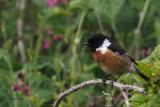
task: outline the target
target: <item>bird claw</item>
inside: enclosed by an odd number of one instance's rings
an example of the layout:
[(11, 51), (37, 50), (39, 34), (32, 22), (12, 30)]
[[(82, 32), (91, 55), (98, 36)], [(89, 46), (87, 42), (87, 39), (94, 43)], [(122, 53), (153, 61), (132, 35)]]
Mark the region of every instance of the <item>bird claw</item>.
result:
[(113, 87), (114, 81), (112, 81), (108, 84), (111, 85), (111, 86), (113, 90)]
[(102, 81), (103, 85), (106, 87), (107, 87), (106, 83), (105, 83), (107, 79), (104, 77), (103, 76)]
[(102, 82), (105, 87), (107, 87), (106, 82), (105, 84), (106, 80), (110, 80), (107, 78), (112, 75), (106, 75), (108, 76), (104, 76), (102, 79)]

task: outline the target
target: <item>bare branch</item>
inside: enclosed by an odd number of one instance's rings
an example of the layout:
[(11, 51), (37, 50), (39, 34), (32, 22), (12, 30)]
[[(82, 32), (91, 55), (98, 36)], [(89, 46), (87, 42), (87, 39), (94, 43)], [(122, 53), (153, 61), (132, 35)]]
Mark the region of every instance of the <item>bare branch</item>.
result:
[(126, 92), (125, 89), (121, 88), (120, 89), (123, 96), (127, 107), (130, 107), (129, 100), (128, 102), (128, 97)]
[[(95, 79), (97, 80), (92, 80), (84, 82), (81, 83), (77, 85), (72, 87), (61, 93), (59, 95), (53, 106), (54, 107), (58, 107), (58, 106), (63, 98), (71, 93), (73, 93), (73, 92), (78, 90), (87, 86), (96, 85), (102, 85), (103, 84), (101, 79)], [(120, 83), (114, 82), (113, 86), (118, 87), (116, 88), (129, 89), (140, 92), (140, 94), (141, 92), (144, 96), (145, 94), (144, 88), (142, 88), (132, 85), (125, 85)], [(110, 82), (112, 81), (108, 80), (107, 79), (106, 84), (110, 84)]]

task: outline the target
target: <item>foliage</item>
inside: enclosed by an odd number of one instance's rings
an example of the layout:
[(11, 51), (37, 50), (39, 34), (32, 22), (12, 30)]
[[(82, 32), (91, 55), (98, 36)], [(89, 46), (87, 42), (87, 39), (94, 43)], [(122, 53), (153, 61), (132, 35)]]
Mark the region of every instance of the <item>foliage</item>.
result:
[[(98, 78), (102, 78), (105, 74), (94, 61), (88, 48), (82, 47), (81, 43), (87, 40), (92, 35), (96, 33), (104, 33), (115, 43), (121, 44), (125, 50), (135, 58), (135, 55), (138, 61), (139, 60), (137, 68), (151, 79), (151, 82), (146, 82), (136, 74), (126, 74), (121, 77), (120, 81), (126, 84), (132, 84), (137, 85), (146, 89), (147, 95), (143, 97), (140, 93), (128, 91), (132, 94), (130, 100), (131, 106), (142, 106), (140, 107), (149, 106), (154, 107), (159, 105), (160, 101), (159, 91), (160, 87), (159, 85), (160, 79), (160, 44), (160, 21), (159, 0), (28, 0), (25, 4), (25, 8), (21, 10), (17, 7), (19, 0), (1, 0), (0, 3), (0, 76), (0, 106), (7, 107), (29, 107), (42, 107), (51, 106), (54, 102), (60, 92), (67, 89), (72, 86), (91, 79)], [(85, 106), (93, 107), (93, 105), (100, 106), (103, 104), (107, 106), (112, 105), (116, 105), (125, 106), (124, 102), (119, 98), (120, 94), (119, 89), (113, 88), (113, 89), (109, 86), (106, 88), (102, 86), (93, 86), (81, 90), (68, 96), (61, 102), (60, 107)], [(22, 72), (24, 76), (24, 84), (29, 87), (31, 95), (29, 97), (21, 91), (15, 91), (11, 89), (14, 83), (22, 83), (23, 81), (18, 78), (17, 73)], [(18, 21), (21, 17), (23, 22), (22, 29), (22, 37), (19, 37), (18, 25)], [(22, 54), (27, 58), (23, 61)], [(144, 19), (139, 18), (144, 14), (145, 9)], [(106, 93), (108, 95), (104, 97), (102, 92)], [(18, 44), (22, 41), (24, 46)], [(145, 8), (148, 2), (148, 7), (146, 11)], [(138, 52), (138, 57), (136, 56), (135, 52)], [(137, 33), (137, 28), (139, 32)], [(139, 48), (136, 47), (137, 44)]]
[(130, 98), (131, 106), (136, 107), (136, 106), (140, 106), (144, 107), (145, 106), (149, 107), (154, 106), (159, 106), (156, 104), (159, 104), (160, 102), (159, 103), (160, 96), (158, 95), (160, 87), (159, 85), (160, 79), (159, 81), (160, 75), (160, 65), (159, 61), (160, 55), (159, 56), (160, 50), (160, 45), (158, 45), (155, 49), (150, 56), (143, 60), (139, 63), (140, 65), (139, 69), (147, 75), (150, 75), (151, 81), (150, 83), (144, 83), (143, 86), (146, 90), (148, 95), (144, 96), (140, 94), (136, 94), (134, 95)]

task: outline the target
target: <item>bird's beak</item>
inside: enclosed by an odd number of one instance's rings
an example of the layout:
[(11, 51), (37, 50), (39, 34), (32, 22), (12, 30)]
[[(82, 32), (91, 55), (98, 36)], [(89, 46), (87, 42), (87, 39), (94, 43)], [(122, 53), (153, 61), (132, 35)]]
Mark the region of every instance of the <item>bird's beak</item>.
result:
[(82, 42), (82, 46), (86, 45), (90, 45), (89, 44), (88, 42), (84, 42), (83, 44)]

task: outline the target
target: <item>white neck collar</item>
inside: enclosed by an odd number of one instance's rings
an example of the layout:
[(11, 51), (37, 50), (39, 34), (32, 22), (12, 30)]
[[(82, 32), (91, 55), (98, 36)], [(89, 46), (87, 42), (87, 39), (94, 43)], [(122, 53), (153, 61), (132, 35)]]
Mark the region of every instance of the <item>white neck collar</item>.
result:
[(105, 39), (102, 44), (99, 48), (96, 48), (96, 51), (100, 51), (99, 50), (103, 53), (101, 54), (105, 54), (107, 50), (107, 47), (112, 44), (111, 43), (108, 39)]

